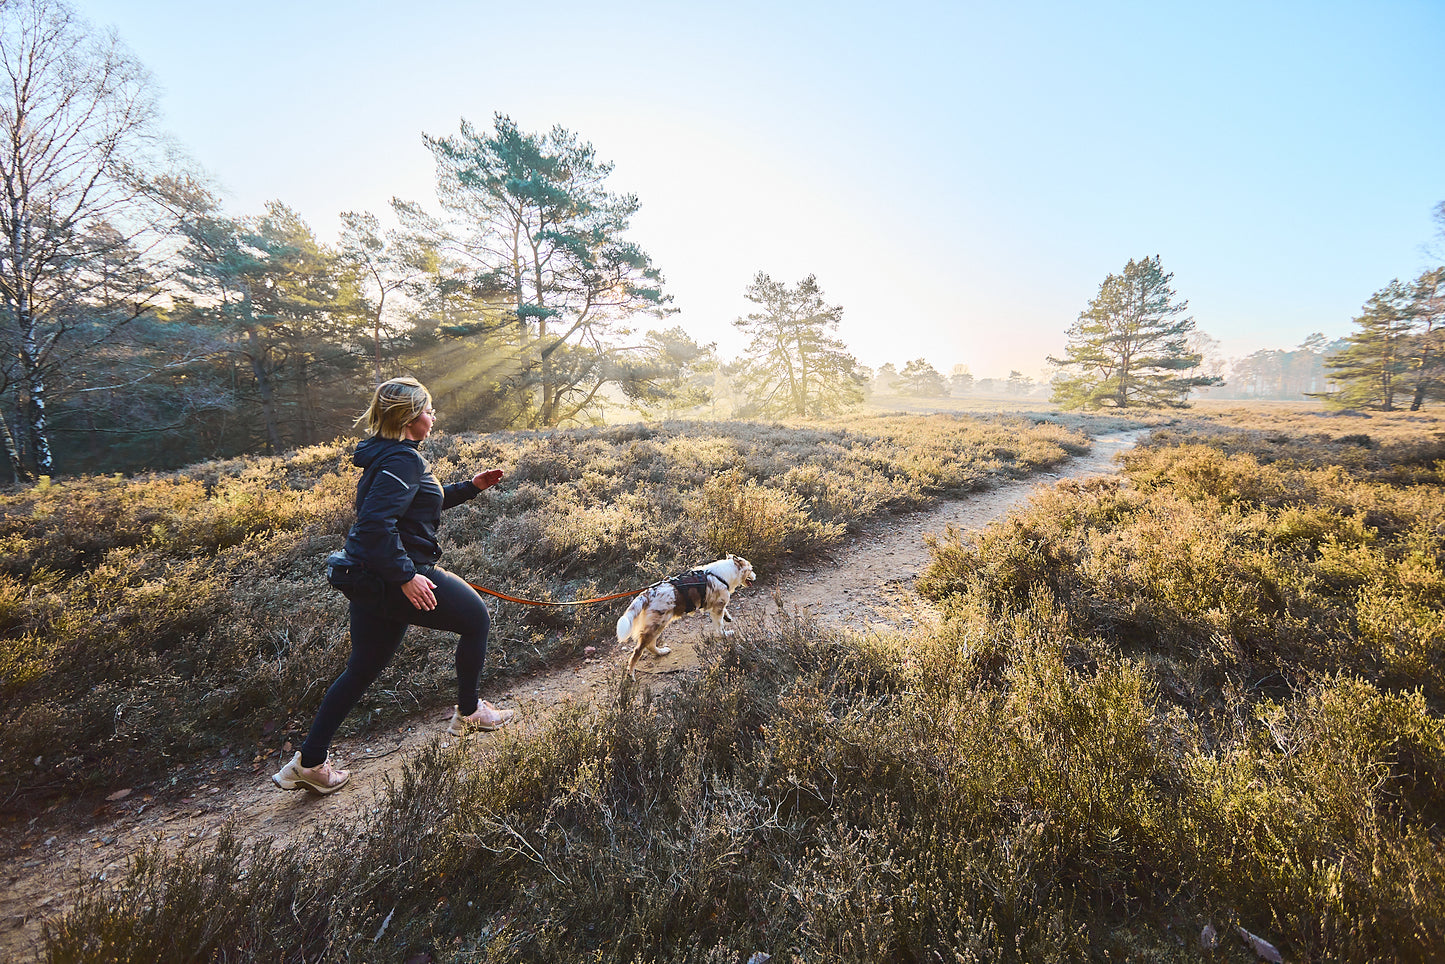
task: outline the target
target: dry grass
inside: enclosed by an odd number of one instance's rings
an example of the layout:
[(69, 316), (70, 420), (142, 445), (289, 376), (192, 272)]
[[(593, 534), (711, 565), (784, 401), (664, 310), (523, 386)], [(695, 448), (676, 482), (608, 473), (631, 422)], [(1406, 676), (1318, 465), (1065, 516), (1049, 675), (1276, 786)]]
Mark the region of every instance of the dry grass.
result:
[[(712, 641), (703, 674), (663, 700), (618, 678), (615, 703), (564, 708), (541, 734), (504, 733), (483, 762), (435, 751), (419, 756), (366, 824), (328, 828), (307, 847), (279, 854), (225, 840), (206, 857), (144, 860), (130, 878), (92, 896), (49, 933), (49, 961), (317, 960), (462, 961), (739, 962), (762, 950), (784, 961), (1197, 961), (1200, 927), (1211, 921), (1227, 938), (1210, 960), (1255, 961), (1229, 929), (1237, 923), (1275, 942), (1288, 960), (1431, 961), (1445, 956), (1445, 737), (1438, 672), (1445, 640), (1438, 627), (1445, 555), (1440, 466), (1429, 436), (1394, 449), (1407, 471), (1331, 465), (1343, 447), (1252, 440), (1227, 431), (1209, 442), (1149, 446), (1129, 462), (1131, 485), (1063, 486), (977, 539), (942, 538), (924, 588), (950, 609), (943, 625), (904, 637), (844, 637), (798, 622), (773, 635)], [(1243, 445), (1291, 446), (1289, 462), (1241, 452)]]
[[(287, 455), (201, 464), (181, 472), (130, 478), (82, 478), (11, 491), (0, 498), (0, 777), (16, 790), (7, 807), (23, 812), (55, 797), (106, 787), (142, 785), (178, 762), (204, 756), (245, 767), (301, 736), (325, 688), (346, 660), (345, 601), (325, 586), (320, 565), (350, 525), (356, 470), (349, 463), (349, 446), (338, 441)], [(862, 520), (1052, 465), (1087, 444), (1079, 432), (1025, 420), (942, 416), (861, 420), (843, 427), (682, 423), (566, 432), (439, 436), (427, 445), (438, 476), (449, 481), (495, 463), (508, 471), (505, 484), (448, 516), (442, 531), (448, 567), (499, 591), (542, 599), (580, 598), (644, 584), (729, 550), (748, 556), (763, 571), (785, 557), (808, 559), (825, 553)], [(488, 673), (516, 675), (611, 636), (614, 613), (601, 607), (561, 611), (503, 603), (497, 610)], [(451, 637), (414, 630), (412, 639), (348, 724), (348, 733), (390, 722), (430, 701), (451, 662)]]

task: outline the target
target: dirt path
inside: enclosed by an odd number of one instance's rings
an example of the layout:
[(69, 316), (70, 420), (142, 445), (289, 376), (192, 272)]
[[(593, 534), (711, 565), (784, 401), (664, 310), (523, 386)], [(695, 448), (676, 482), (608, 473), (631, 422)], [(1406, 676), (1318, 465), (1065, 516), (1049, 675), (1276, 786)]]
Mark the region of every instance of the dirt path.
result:
[(927, 603), (911, 591), (912, 583), (930, 559), (922, 537), (927, 533), (940, 533), (950, 524), (962, 530), (977, 529), (1003, 517), (1012, 509), (1025, 503), (1037, 486), (1115, 471), (1114, 456), (1133, 446), (1142, 432), (1134, 431), (1097, 437), (1089, 454), (1071, 460), (1055, 470), (943, 504), (931, 510), (877, 521), (854, 539), (826, 567), (798, 568), (759, 585), (764, 591), (729, 610), (735, 614), (760, 615), (771, 629), (779, 606), (771, 597), (781, 597), (788, 613), (805, 613), (817, 617), (821, 622), (854, 630), (902, 628), (931, 613)]
[[(74, 889), (86, 881), (124, 874), (129, 856), (147, 845), (183, 850), (208, 843), (228, 823), (250, 838), (268, 839), (279, 848), (305, 838), (317, 824), (370, 807), (390, 776), (398, 776), (411, 751), (434, 739), (453, 740), (444, 733), (448, 711), (419, 714), (390, 734), (372, 734), (367, 740), (338, 740), (333, 751), (353, 773), (352, 786), (330, 797), (276, 791), (268, 776), (279, 765), (274, 754), (237, 771), (233, 766), (199, 767), (189, 789), (131, 792), (122, 788), (88, 811), (54, 808), (24, 824), (0, 830), (5, 864), (0, 873), (0, 961), (33, 959), (42, 920), (68, 909)], [(808, 614), (827, 624), (854, 629), (899, 628), (928, 617), (928, 606), (910, 590), (912, 581), (929, 560), (922, 535), (953, 525), (966, 530), (992, 522), (1026, 501), (1038, 485), (1114, 471), (1114, 456), (1135, 444), (1139, 431), (1099, 436), (1091, 452), (1052, 471), (949, 502), (928, 511), (879, 520), (847, 544), (830, 564), (760, 576), (758, 583), (735, 598), (730, 608), (739, 628), (773, 628), (781, 615)], [(627, 654), (613, 645), (599, 647), (598, 658), (559, 668), (483, 697), (519, 711), (519, 722), (540, 720), (550, 706), (615, 688)], [(662, 685), (697, 666), (696, 653), (707, 619), (682, 620), (669, 629), (665, 640), (673, 652), (664, 658), (645, 657), (638, 666), (638, 679)], [(468, 738), (485, 746), (486, 734)]]

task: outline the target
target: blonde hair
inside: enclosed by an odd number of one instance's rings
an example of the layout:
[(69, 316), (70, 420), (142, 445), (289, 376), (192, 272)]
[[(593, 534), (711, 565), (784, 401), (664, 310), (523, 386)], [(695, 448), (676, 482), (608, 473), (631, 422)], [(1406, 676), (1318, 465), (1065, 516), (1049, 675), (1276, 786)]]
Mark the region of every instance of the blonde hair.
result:
[(367, 409), (356, 421), (357, 426), (364, 425), (367, 432), (388, 439), (401, 439), (407, 426), (418, 417), (431, 405), (432, 399), (426, 388), (416, 379), (409, 377), (398, 377), (387, 381), (378, 386)]

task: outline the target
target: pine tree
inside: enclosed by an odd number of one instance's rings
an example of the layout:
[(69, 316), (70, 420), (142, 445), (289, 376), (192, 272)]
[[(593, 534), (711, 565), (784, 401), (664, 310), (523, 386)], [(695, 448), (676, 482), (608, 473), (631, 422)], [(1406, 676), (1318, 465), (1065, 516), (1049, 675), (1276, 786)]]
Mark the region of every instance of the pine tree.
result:
[(857, 360), (833, 334), (842, 318), (842, 306), (828, 306), (814, 276), (810, 275), (793, 288), (773, 280), (764, 272), (757, 273), (745, 296), (762, 309), (734, 321), (734, 325), (753, 336), (736, 369), (734, 389), (743, 401), (737, 413), (741, 417), (818, 417), (837, 414), (862, 402), (864, 381)]
[[(264, 217), (232, 219), (211, 210), (186, 220), (180, 275), (190, 290), (181, 315), (188, 323), (209, 328), (218, 342), (217, 352), (235, 365), (236, 407), (255, 416), (242, 422), (257, 425), (258, 437), (252, 441), (271, 453), (331, 436), (345, 429), (351, 419), (341, 414), (354, 408), (354, 398), (365, 389), (355, 381), (361, 370), (361, 354), (353, 349), (367, 322), (355, 272), (348, 272), (338, 253), (317, 241), (308, 224), (281, 202), (269, 202)], [(353, 382), (340, 391), (337, 382)]]
[(886, 362), (877, 370), (872, 381), (872, 391), (876, 394), (898, 394), (902, 384), (901, 377), (895, 365), (890, 362)]
[(975, 379), (966, 364), (955, 364), (952, 369), (949, 380), (950, 392), (955, 395), (967, 394), (973, 391)]
[(1200, 354), (1190, 351), (1187, 341), (1196, 328), (1193, 319), (1184, 315), (1188, 305), (1170, 285), (1173, 275), (1164, 272), (1158, 256), (1137, 261), (1130, 259), (1122, 274), (1109, 274), (1095, 296), (1070, 330), (1064, 359), (1048, 358), (1059, 370), (1053, 381), (1053, 400), (1065, 408), (1128, 407), (1132, 405), (1183, 407), (1191, 388), (1221, 383), (1216, 376), (1182, 374), (1200, 365)]
[(623, 358), (611, 376), (634, 409), (648, 418), (676, 418), (691, 410), (715, 401), (714, 386), (717, 369), (716, 343), (700, 344), (678, 326), (663, 331), (647, 333), (644, 345), (636, 352)]
[(1410, 411), (1419, 411), (1427, 399), (1445, 399), (1445, 267), (1439, 267), (1422, 274), (1412, 287), (1410, 312), (1417, 330), (1411, 338), (1410, 353), (1410, 374), (1414, 383)]
[(1410, 366), (1408, 338), (1415, 323), (1411, 313), (1411, 292), (1407, 286), (1396, 279), (1370, 297), (1363, 307), (1361, 314), (1353, 320), (1358, 329), (1346, 338), (1347, 346), (1327, 358), (1325, 364), (1333, 373), (1330, 378), (1339, 388), (1323, 396), (1331, 406), (1343, 408), (1376, 408), (1386, 411), (1393, 411), (1395, 396), (1408, 390), (1405, 376)]
[(906, 363), (901, 373), (901, 383), (898, 393), (909, 396), (942, 398), (949, 395), (948, 387), (942, 375), (929, 363), (923, 357)]
[(604, 187), (613, 165), (598, 160), (593, 147), (560, 125), (541, 135), (521, 131), (508, 116), (497, 114), (492, 131), (480, 131), (463, 119), (458, 135), (424, 138), (437, 163), (438, 195), (452, 220), (435, 223), (434, 247), (454, 254), (450, 279), (463, 278), (476, 296), (505, 306), (510, 324), (504, 328), (488, 327), (477, 364), (488, 366), (477, 387), (483, 391), (503, 391), (520, 403), (519, 422), (547, 427), (586, 418), (598, 403), (604, 386), (627, 367), (620, 362), (631, 348), (618, 338), (629, 333), (619, 323), (638, 313), (662, 318), (672, 313), (661, 275), (647, 254), (625, 237), (639, 204), (636, 196), (613, 194)]

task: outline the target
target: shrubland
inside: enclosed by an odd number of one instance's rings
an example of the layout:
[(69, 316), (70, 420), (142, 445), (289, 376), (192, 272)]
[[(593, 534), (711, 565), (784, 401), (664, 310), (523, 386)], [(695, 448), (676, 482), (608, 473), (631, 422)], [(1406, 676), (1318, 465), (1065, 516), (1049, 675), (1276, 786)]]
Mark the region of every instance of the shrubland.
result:
[[(203, 463), (175, 473), (51, 481), (0, 495), (0, 765), (12, 813), (67, 795), (164, 779), (188, 759), (259, 767), (289, 739), (298, 743), (325, 688), (344, 664), (348, 648), (345, 601), (324, 584), (321, 560), (340, 545), (352, 518), (356, 477), (346, 440), (278, 456)], [(436, 436), (425, 449), (439, 479), (450, 482), (496, 464), (506, 471), (504, 484), (445, 516), (445, 565), (462, 576), (509, 594), (548, 600), (583, 598), (641, 586), (729, 550), (745, 555), (764, 573), (784, 560), (815, 559), (869, 517), (910, 510), (1061, 461), (1088, 444), (1080, 431), (1040, 420), (941, 416), (862, 419), (828, 427), (689, 422), (573, 431)], [(487, 673), (522, 674), (612, 637), (613, 607), (558, 610), (501, 603)], [(342, 733), (363, 732), (445, 696), (454, 638), (417, 630)]]
[[(1326, 439), (1212, 423), (1175, 424), (1128, 457), (1123, 479), (1054, 486), (1002, 522), (976, 533), (943, 532), (918, 587), (939, 606), (938, 621), (906, 633), (847, 635), (801, 620), (705, 643), (703, 670), (662, 696), (617, 677), (614, 700), (561, 707), (535, 735), (502, 731), (480, 758), (438, 744), (414, 758), (363, 823), (334, 824), (284, 852), (227, 837), (202, 856), (143, 855), (126, 879), (94, 891), (48, 933), (48, 960), (247, 960), (744, 962), (760, 951), (788, 961), (1256, 961), (1236, 925), (1275, 943), (1287, 960), (1432, 961), (1445, 956), (1445, 732), (1440, 675), (1445, 648), (1445, 437), (1426, 431), (1333, 433)], [(1211, 950), (1199, 946), (1206, 923), (1223, 939)]]

